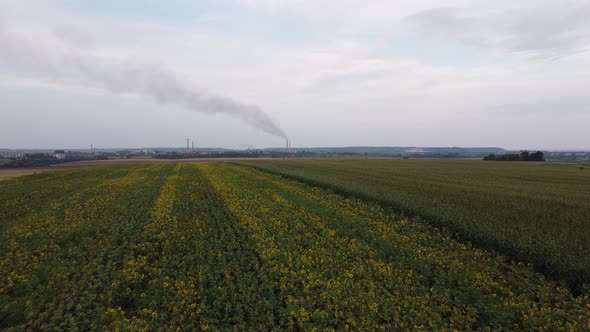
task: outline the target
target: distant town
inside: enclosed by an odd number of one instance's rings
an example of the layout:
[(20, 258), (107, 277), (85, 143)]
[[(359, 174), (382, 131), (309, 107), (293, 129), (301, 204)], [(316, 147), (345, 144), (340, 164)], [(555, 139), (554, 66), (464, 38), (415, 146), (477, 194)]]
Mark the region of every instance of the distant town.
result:
[[(493, 147), (470, 148), (454, 147), (341, 147), (283, 148), (245, 149), (201, 148), (190, 147), (184, 148), (138, 148), (100, 149), (96, 148), (84, 149), (62, 149), (58, 150), (40, 149), (0, 149), (0, 168), (42, 167), (60, 163), (89, 160), (97, 160), (139, 158), (172, 159), (207, 158), (317, 158), (340, 157), (367, 157), (400, 158), (468, 159), (481, 159), (492, 154), (499, 156), (523, 152)], [(544, 150), (544, 156), (546, 161), (590, 161), (590, 150), (582, 150), (558, 151)]]

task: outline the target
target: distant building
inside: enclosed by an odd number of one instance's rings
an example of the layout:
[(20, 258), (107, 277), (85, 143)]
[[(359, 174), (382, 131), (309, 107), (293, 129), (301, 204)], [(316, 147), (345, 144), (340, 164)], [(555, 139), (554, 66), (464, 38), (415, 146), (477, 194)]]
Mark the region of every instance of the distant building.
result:
[(49, 154), (52, 157), (58, 159), (65, 159), (66, 155), (64, 150), (55, 150), (54, 152)]
[(17, 159), (21, 159), (27, 156), (28, 154), (20, 152), (0, 152), (0, 157), (5, 158)]

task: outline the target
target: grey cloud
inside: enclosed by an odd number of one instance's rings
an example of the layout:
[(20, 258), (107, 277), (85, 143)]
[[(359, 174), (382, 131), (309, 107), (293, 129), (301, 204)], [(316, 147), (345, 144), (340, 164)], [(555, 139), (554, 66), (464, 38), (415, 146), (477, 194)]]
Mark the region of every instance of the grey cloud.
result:
[(590, 97), (586, 96), (570, 96), (559, 98), (535, 101), (527, 103), (517, 103), (501, 105), (489, 108), (487, 111), (495, 116), (516, 116), (521, 115), (529, 117), (548, 117), (555, 118), (557, 114), (562, 116), (585, 115), (590, 115)]
[(522, 7), (518, 9), (489, 11), (485, 13), (478, 13), (467, 8), (441, 8), (426, 10), (407, 17), (404, 21), (418, 31), (428, 36), (441, 37), (459, 41), (471, 45), (501, 49), (509, 51), (529, 53), (534, 56), (549, 57), (561, 57), (585, 51), (590, 43), (590, 2), (557, 2), (549, 6), (543, 5), (543, 3), (534, 1), (529, 7)]
[[(37, 36), (28, 38), (11, 32), (0, 21), (0, 63), (20, 72), (50, 78), (57, 81), (74, 81), (79, 84), (92, 85), (100, 87), (115, 94), (131, 93), (149, 97), (161, 103), (171, 103), (197, 112), (225, 114), (235, 117), (261, 131), (284, 138), (286, 134), (269, 116), (257, 106), (240, 103), (228, 97), (216, 96), (200, 92), (168, 71), (154, 66), (138, 64), (133, 59), (119, 60), (90, 53), (79, 43), (70, 43), (62, 38), (63, 32), (56, 36), (58, 40), (44, 39), (39, 40)], [(71, 36), (80, 36), (80, 34), (67, 33)]]
[(72, 44), (76, 44), (80, 46), (89, 47), (94, 46), (94, 36), (86, 31), (74, 25), (62, 23), (56, 26), (52, 29), (53, 33), (59, 38)]

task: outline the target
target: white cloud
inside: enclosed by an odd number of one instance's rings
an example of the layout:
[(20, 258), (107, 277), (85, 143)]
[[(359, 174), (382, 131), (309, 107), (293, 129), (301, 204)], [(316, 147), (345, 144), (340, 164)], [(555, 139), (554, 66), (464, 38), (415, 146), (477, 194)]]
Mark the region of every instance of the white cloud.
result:
[[(359, 1), (302, 1), (248, 1), (247, 5), (275, 15), (300, 15), (307, 24), (324, 26), (326, 35), (334, 37), (320, 43), (277, 43), (255, 38), (247, 40), (209, 31), (206, 26), (173, 26), (144, 21), (135, 21), (65, 14), (56, 9), (46, 10), (42, 6), (30, 7), (39, 19), (25, 19), (18, 15), (7, 16), (8, 24), (22, 33), (34, 36), (39, 43), (46, 43), (54, 33), (76, 47), (101, 56), (132, 59), (138, 63), (152, 63), (209, 92), (230, 95), (240, 100), (260, 105), (279, 121), (298, 145), (502, 145), (513, 148), (525, 147), (536, 139), (532, 129), (517, 130), (522, 124), (518, 121), (529, 121), (534, 108), (527, 108), (520, 117), (495, 116), (489, 110), (502, 105), (528, 105), (539, 100), (556, 99), (568, 96), (590, 96), (588, 56), (582, 53), (553, 61), (508, 57), (502, 61), (467, 65), (462, 63), (436, 64), (410, 53), (400, 57), (387, 52), (387, 40), (405, 24), (404, 18), (422, 11), (420, 25), (424, 33), (432, 35), (436, 26), (426, 10), (445, 4), (460, 8), (443, 17), (462, 27), (470, 25), (453, 19), (467, 15), (476, 27), (465, 33), (457, 32), (458, 40), (470, 44), (512, 51), (534, 47), (535, 52), (552, 53), (557, 49), (570, 53), (583, 49), (583, 38), (568, 39), (560, 37), (570, 30), (582, 32), (584, 24), (578, 21), (571, 27), (562, 27), (552, 38), (561, 42), (546, 44), (532, 42), (541, 34), (515, 28), (519, 23), (537, 20), (506, 18), (498, 31), (488, 23), (498, 19), (485, 5), (475, 6), (473, 1), (423, 1), (419, 2)], [(214, 124), (216, 129), (205, 131), (211, 145), (238, 146), (247, 140), (256, 146), (277, 145), (281, 142), (255, 134), (232, 122), (225, 122), (199, 115), (190, 115), (198, 124)], [(19, 87), (25, 94), (27, 85), (80, 95), (88, 94), (89, 103), (96, 97), (73, 82), (49, 82), (13, 68), (4, 68), (5, 73), (0, 72), (0, 90)], [(150, 121), (146, 122), (157, 131), (155, 123), (181, 127), (186, 132), (190, 126), (180, 111), (171, 116), (149, 111)], [(146, 107), (146, 101), (121, 100), (121, 108), (117, 109), (118, 97), (105, 95), (110, 109), (103, 110), (104, 117), (115, 118), (136, 102), (138, 108)], [(554, 138), (554, 147), (571, 147), (576, 145), (583, 129), (576, 125), (570, 132)], [(584, 109), (576, 108), (566, 116), (555, 115), (552, 121), (540, 122), (541, 128), (568, 127), (568, 116), (583, 116)], [(490, 124), (499, 125), (501, 118), (507, 135), (486, 129)], [(519, 33), (510, 44), (502, 37), (513, 30)], [(445, 38), (454, 39), (451, 28), (439, 28)], [(379, 36), (379, 44), (362, 37), (368, 32)], [(506, 12), (521, 14), (528, 12), (506, 5)], [(424, 51), (436, 58), (438, 50), (425, 47)], [(74, 110), (64, 97), (59, 107)], [(515, 106), (511, 112), (518, 113), (520, 108)], [(116, 137), (124, 142), (124, 134)], [(20, 76), (18, 85), (13, 79)], [(3, 142), (8, 136), (0, 136)]]
[(300, 15), (312, 21), (337, 21), (352, 20), (352, 23), (363, 21), (372, 21), (375, 23), (381, 23), (400, 19), (412, 13), (430, 8), (434, 6), (456, 6), (468, 3), (468, 0), (443, 0), (435, 1), (431, 0), (413, 1), (368, 0), (344, 0), (340, 1), (326, 0), (239, 0), (240, 2), (278, 14), (287, 12), (293, 14)]
[(517, 52), (525, 52), (535, 56), (548, 57), (555, 57), (564, 56), (586, 51), (590, 45), (590, 1), (561, 1), (557, 2), (537, 1), (531, 2), (521, 2), (517, 8), (507, 8), (499, 6), (495, 2), (486, 8), (476, 7), (443, 7), (425, 10), (407, 17), (406, 21), (424, 34), (458, 41), (472, 45), (499, 49)]

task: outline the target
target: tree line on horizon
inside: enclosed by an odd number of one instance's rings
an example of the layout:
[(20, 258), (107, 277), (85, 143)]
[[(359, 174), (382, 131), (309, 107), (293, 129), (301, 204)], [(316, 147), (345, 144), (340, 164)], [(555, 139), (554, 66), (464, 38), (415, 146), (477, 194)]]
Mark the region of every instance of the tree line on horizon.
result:
[(540, 162), (545, 161), (544, 153), (542, 151), (538, 151), (531, 153), (525, 150), (518, 153), (496, 154), (490, 154), (484, 157), (483, 160), (502, 161), (536, 161)]

